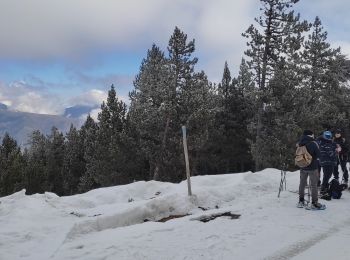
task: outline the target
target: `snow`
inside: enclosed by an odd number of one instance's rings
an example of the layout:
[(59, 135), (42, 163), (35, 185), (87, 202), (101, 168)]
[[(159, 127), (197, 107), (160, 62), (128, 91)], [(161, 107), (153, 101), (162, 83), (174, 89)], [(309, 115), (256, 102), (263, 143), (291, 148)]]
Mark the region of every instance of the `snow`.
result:
[[(299, 172), (287, 172), (287, 191), (282, 191), (279, 199), (277, 196), (282, 172), (275, 169), (267, 169), (261, 172), (191, 177), (193, 197), (187, 197), (187, 181), (177, 184), (150, 181), (146, 182), (137, 182), (127, 185), (97, 189), (84, 194), (64, 197), (59, 197), (52, 193), (38, 194), (26, 196), (24, 190), (0, 199), (0, 260), (24, 259), (42, 260), (82, 259), (86, 260), (105, 259), (162, 259), (291, 259), (350, 259), (350, 250), (348, 243), (350, 236), (350, 192), (344, 191), (341, 200), (321, 201), (327, 205), (327, 209), (322, 211), (312, 211), (296, 208), (298, 194), (289, 192), (298, 190)], [(198, 220), (202, 217), (225, 212), (242, 215), (237, 219), (220, 217), (205, 223)], [(171, 215), (186, 215), (180, 218), (175, 218), (163, 223), (156, 221)]]

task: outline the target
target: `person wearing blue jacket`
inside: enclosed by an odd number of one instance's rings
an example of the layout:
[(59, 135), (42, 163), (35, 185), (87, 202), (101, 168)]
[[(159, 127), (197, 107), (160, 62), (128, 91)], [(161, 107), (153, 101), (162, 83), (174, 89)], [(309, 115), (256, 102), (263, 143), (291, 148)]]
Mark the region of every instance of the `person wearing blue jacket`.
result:
[(333, 174), (334, 168), (337, 164), (337, 152), (340, 150), (332, 139), (332, 133), (329, 131), (324, 131), (323, 134), (318, 140), (319, 147), (320, 151), (320, 155), (319, 159), (323, 172), (323, 178), (321, 186), (321, 195), (327, 194), (328, 190), (328, 186), (329, 180)]

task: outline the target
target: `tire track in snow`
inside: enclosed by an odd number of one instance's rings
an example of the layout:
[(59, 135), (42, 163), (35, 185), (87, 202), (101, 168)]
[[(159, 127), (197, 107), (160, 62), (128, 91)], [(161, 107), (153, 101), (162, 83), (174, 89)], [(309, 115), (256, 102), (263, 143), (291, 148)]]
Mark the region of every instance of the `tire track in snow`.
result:
[(299, 242), (297, 242), (289, 246), (288, 247), (278, 251), (274, 254), (271, 256), (262, 259), (267, 260), (281, 260), (290, 259), (304, 252), (320, 242), (334, 235), (340, 231), (341, 231), (341, 227), (343, 227), (346, 225), (350, 225), (350, 218), (342, 223), (331, 227), (324, 232), (323, 232), (312, 237), (306, 240), (303, 240)]

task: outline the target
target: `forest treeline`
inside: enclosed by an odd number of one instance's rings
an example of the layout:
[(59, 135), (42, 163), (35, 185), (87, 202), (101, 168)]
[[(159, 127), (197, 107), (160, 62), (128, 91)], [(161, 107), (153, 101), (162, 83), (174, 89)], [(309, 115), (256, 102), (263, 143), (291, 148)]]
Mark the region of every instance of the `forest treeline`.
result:
[(116, 88), (112, 85), (109, 91), (107, 100), (101, 104), (101, 110), (96, 121), (89, 116), (79, 130), (72, 125), (68, 133), (63, 133), (54, 127), (48, 136), (36, 131), (29, 137), (29, 146), (22, 150), (8, 133), (1, 138), (0, 153), (0, 197), (25, 188), (28, 194), (48, 191), (61, 195), (69, 195), (88, 191), (95, 188), (124, 184), (140, 180), (153, 180), (179, 182), (185, 178), (185, 165), (183, 152), (181, 126), (187, 126), (191, 175), (233, 173), (251, 170), (256, 171), (268, 167), (294, 169), (295, 144), (303, 129), (312, 129), (316, 134), (325, 129), (340, 128), (349, 133), (350, 93), (348, 83), (350, 76), (350, 62), (339, 48), (333, 48), (327, 40), (327, 35), (318, 16), (311, 22), (302, 20), (293, 10), (295, 0), (261, 0), (261, 14), (242, 35), (247, 40), (247, 49), (244, 53), (237, 75), (232, 75), (227, 63), (223, 64), (222, 81), (218, 84), (211, 82), (204, 71), (196, 71), (195, 42), (176, 26), (165, 51), (154, 45), (148, 50), (133, 83), (129, 107), (117, 97)]

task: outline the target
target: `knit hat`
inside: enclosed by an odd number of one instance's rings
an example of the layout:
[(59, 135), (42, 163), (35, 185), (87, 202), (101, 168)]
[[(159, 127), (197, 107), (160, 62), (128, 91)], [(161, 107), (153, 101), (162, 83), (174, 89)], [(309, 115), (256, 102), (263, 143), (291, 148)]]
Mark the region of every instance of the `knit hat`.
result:
[(329, 131), (324, 131), (323, 134), (323, 138), (329, 140), (333, 139), (332, 138), (332, 133)]
[(307, 136), (308, 134), (310, 136), (314, 134), (311, 130), (304, 130), (303, 135)]
[(335, 134), (342, 134), (342, 130), (341, 129), (337, 129), (335, 132)]

